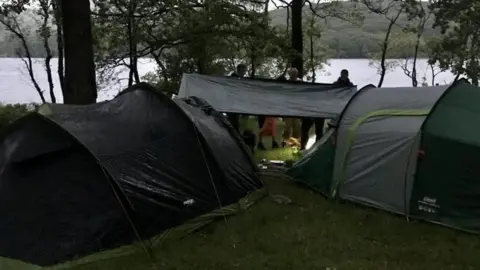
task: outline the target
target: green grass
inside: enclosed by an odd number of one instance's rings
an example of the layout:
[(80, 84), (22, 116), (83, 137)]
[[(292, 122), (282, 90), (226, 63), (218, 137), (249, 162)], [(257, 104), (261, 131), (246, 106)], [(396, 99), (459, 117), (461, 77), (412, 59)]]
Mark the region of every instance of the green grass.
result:
[[(480, 269), (480, 242), (478, 237), (439, 226), (418, 221), (406, 222), (405, 218), (381, 211), (326, 199), (313, 191), (300, 187), (283, 177), (270, 177), (264, 179), (271, 193), (285, 195), (292, 200), (292, 204), (278, 204), (269, 195), (249, 210), (225, 220), (221, 220), (179, 240), (166, 240), (163, 246), (154, 251), (156, 268), (152, 264), (147, 256), (141, 253), (134, 256), (99, 263), (75, 269), (159, 269), (165, 270), (226, 269), (268, 269), (303, 270), (332, 268), (341, 270), (376, 269), (400, 270), (409, 269)], [(266, 157), (272, 159), (290, 157), (288, 150), (279, 150), (271, 152), (261, 152), (256, 155), (257, 160)]]
[(272, 160), (284, 160), (282, 161), (290, 160), (294, 160), (299, 156), (295, 153), (298, 152), (294, 149), (290, 148), (284, 148), (286, 149), (279, 148), (281, 149), (276, 149), (265, 151), (257, 151), (255, 155), (255, 159), (257, 162), (263, 159)]

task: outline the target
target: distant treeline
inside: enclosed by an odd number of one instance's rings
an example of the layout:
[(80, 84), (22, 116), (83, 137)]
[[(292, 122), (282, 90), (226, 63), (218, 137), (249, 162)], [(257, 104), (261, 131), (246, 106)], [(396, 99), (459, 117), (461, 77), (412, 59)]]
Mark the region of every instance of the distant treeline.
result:
[[(359, 10), (363, 14), (364, 20), (360, 25), (333, 18), (327, 20), (322, 34), (322, 38), (318, 41), (325, 47), (329, 56), (333, 58), (369, 58), (373, 55), (378, 54), (381, 50), (381, 44), (388, 26), (388, 20), (384, 17), (370, 12), (364, 8)], [(26, 29), (33, 29), (27, 36), (30, 52), (35, 57), (43, 57), (45, 52), (42, 41), (35, 32), (36, 20), (32, 18), (22, 19)], [(8, 32), (0, 26), (0, 57), (17, 57), (18, 53), (23, 54), (19, 49), (18, 42), (11, 38)], [(285, 25), (287, 16), (285, 9), (280, 9), (269, 12), (273, 25)], [(436, 34), (432, 28), (433, 18), (428, 22), (424, 34), (425, 38)], [(399, 19), (397, 24), (402, 25), (407, 25), (408, 19), (404, 16)], [(56, 56), (56, 45), (54, 37), (51, 38), (51, 49)]]

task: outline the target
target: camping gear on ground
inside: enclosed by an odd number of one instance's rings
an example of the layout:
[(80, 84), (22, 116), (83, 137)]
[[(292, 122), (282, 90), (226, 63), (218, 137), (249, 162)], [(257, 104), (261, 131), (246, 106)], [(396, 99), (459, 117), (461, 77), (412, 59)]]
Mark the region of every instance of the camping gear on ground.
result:
[(298, 118), (294, 118), (286, 117), (288, 118), (283, 117), (284, 125), (284, 129), (282, 133), (283, 142), (283, 146), (287, 145), (290, 138), (294, 138), (299, 141), (300, 140), (301, 132), (301, 120)]
[(283, 142), (285, 146), (289, 147), (293, 147), (299, 149), (301, 144), (299, 139), (294, 137), (290, 137), (288, 138)]
[(329, 196), (352, 201), (411, 217), (421, 219), (480, 234), (480, 169), (478, 165), (480, 155), (480, 89), (462, 80), (448, 86), (405, 88), (380, 88), (368, 87), (359, 91), (348, 104), (336, 123), (337, 127), (331, 130), (319, 141), (288, 171), (289, 175)]
[[(263, 185), (256, 175), (257, 170), (245, 145), (223, 116), (200, 99), (171, 99), (157, 92), (153, 87), (146, 84), (139, 84), (124, 91), (111, 101), (82, 106), (52, 104), (41, 107), (39, 111), (23, 117), (4, 130), (0, 136), (0, 214), (0, 269), (31, 269), (26, 266), (56, 266), (63, 269), (75, 265), (129, 254), (138, 250), (142, 246), (158, 245), (164, 237), (194, 230), (215, 218), (234, 213), (254, 202), (262, 192)], [(136, 241), (140, 245), (130, 245)]]
[(341, 113), (347, 103), (357, 90), (356, 87), (339, 87), (332, 84), (326, 84), (299, 82), (280, 82), (276, 80), (262, 79), (252, 79), (244, 78), (240, 80), (235, 78), (211, 76), (196, 74), (183, 74), (179, 92), (180, 97), (196, 96), (203, 99), (219, 112), (230, 113), (236, 113), (254, 115), (262, 115), (284, 117), (312, 117), (335, 118)]

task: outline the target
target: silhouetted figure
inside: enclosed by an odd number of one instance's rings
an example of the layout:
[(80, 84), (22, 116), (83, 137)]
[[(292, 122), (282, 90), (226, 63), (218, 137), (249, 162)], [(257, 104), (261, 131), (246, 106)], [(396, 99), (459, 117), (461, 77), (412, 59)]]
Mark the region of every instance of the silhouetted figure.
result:
[[(301, 141), (301, 149), (303, 150), (305, 149), (309, 139), (309, 132), (312, 126), (315, 125), (316, 142), (323, 137), (325, 120), (324, 118), (302, 118)], [(349, 74), (348, 70), (344, 69), (340, 72), (340, 77), (334, 83), (335, 86), (344, 87), (351, 87), (355, 85), (349, 80)]]
[(350, 81), (349, 77), (349, 73), (347, 69), (343, 69), (340, 74), (340, 76), (333, 84), (337, 86), (341, 86), (348, 87), (354, 86), (354, 84)]
[(309, 132), (312, 126), (315, 125), (315, 129), (316, 141), (320, 140), (323, 137), (325, 120), (324, 118), (302, 118), (301, 137), (301, 150), (305, 149), (309, 139)]
[(229, 76), (233, 77), (244, 78), (247, 71), (247, 66), (244, 64), (238, 64), (235, 71)]
[[(266, 150), (265, 146), (263, 144), (263, 136), (262, 129), (264, 129), (265, 122), (267, 118), (267, 117), (263, 115), (258, 115), (260, 116), (257, 116), (258, 127), (260, 131), (258, 136), (259, 140), (257, 147), (258, 149), (262, 150)], [(278, 143), (277, 143), (275, 134), (273, 134), (272, 137), (272, 148), (274, 149), (279, 147)], [(287, 81), (286, 77), (283, 74), (276, 79), (278, 81)], [(276, 123), (273, 123), (274, 128), (276, 128)]]
[[(235, 113), (227, 113), (227, 117), (229, 121), (234, 128), (238, 132), (240, 133), (240, 126), (239, 128), (240, 122), (240, 115)], [(237, 64), (236, 70), (230, 75), (231, 77), (244, 78), (247, 71), (247, 66), (244, 64), (239, 64), (238, 66)]]
[(242, 137), (244, 141), (244, 142), (252, 152), (253, 154), (254, 150), (256, 137), (253, 131), (247, 129), (243, 132)]
[[(285, 124), (284, 129), (282, 136), (283, 139), (282, 146), (285, 146), (287, 141), (292, 137), (296, 139), (299, 139), (301, 134), (301, 120), (298, 118), (292, 118), (288, 117), (283, 119)], [(291, 68), (288, 72), (289, 77), (288, 81), (299, 81), (298, 74), (299, 76), (299, 71), (295, 68)]]

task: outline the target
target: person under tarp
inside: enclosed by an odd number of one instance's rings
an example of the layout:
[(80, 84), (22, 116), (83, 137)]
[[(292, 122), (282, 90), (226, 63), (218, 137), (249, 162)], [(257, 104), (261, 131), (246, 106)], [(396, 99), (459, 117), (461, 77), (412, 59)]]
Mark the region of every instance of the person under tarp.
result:
[[(240, 132), (240, 115), (235, 113), (228, 113), (227, 116), (228, 119), (231, 124), (237, 132)], [(244, 78), (247, 71), (247, 66), (244, 64), (238, 64), (235, 71), (229, 76), (231, 77), (235, 77), (241, 79), (239, 78)]]
[[(320, 140), (323, 136), (325, 123), (325, 118), (302, 118), (301, 137), (301, 150), (305, 149), (309, 139), (309, 131), (314, 124), (315, 128), (316, 141)], [(333, 85), (340, 86), (348, 87), (352, 87), (354, 84), (350, 81), (349, 77), (349, 73), (347, 69), (343, 69), (340, 74), (340, 77), (335, 81)]]
[[(271, 117), (267, 117), (263, 115), (258, 115), (260, 116), (257, 116), (258, 127), (260, 130), (258, 137), (258, 142), (257, 149), (262, 150), (266, 150), (266, 149), (263, 143), (263, 137), (266, 136), (272, 136), (272, 148), (274, 149), (279, 147), (278, 143), (276, 140), (276, 123), (277, 119), (275, 118), (270, 119), (266, 123), (266, 119)], [(287, 81), (287, 80), (284, 74), (283, 74), (276, 79), (278, 81)], [(273, 128), (273, 131), (268, 131)], [(270, 121), (273, 119), (275, 121)], [(261, 131), (264, 130), (263, 132)]]
[[(284, 117), (283, 120), (285, 124), (284, 129), (282, 136), (283, 140), (282, 145), (284, 147), (289, 139), (292, 137), (298, 140), (301, 136), (301, 126), (300, 128), (301, 122), (299, 118), (288, 117)], [(299, 71), (295, 68), (291, 68), (288, 72), (289, 77), (289, 81), (300, 81), (299, 75)]]
[(278, 148), (278, 144), (276, 141), (276, 122), (278, 120), (274, 117), (264, 117), (263, 125), (260, 128), (258, 138), (259, 139), (258, 148), (260, 150), (265, 150), (265, 148), (263, 144), (263, 138), (266, 137), (271, 136), (272, 140), (272, 149)]

